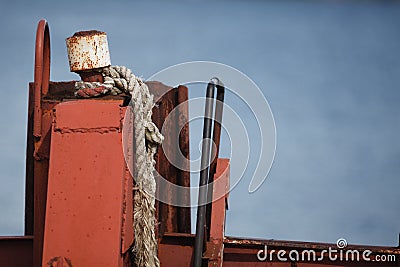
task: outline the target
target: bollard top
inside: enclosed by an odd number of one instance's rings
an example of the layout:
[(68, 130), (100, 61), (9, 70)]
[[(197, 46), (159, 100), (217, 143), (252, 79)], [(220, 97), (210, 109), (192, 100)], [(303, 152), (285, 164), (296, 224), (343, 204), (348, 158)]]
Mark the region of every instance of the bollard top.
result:
[(98, 35), (106, 35), (106, 33), (101, 31), (95, 30), (88, 30), (86, 31), (81, 31), (74, 33), (75, 34), (71, 37), (82, 37)]
[(77, 32), (72, 36), (67, 38), (66, 41), (70, 68), (70, 72), (74, 72), (87, 71), (99, 68), (110, 66), (111, 64), (109, 51), (107, 37), (105, 32), (94, 30), (90, 30), (88, 31), (83, 31)]

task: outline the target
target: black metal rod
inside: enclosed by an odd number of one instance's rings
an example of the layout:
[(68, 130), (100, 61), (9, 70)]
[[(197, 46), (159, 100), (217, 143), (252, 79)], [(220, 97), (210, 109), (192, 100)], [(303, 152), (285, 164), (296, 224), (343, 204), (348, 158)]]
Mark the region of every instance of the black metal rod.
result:
[(223, 111), (224, 99), (225, 89), (222, 83), (218, 79), (217, 90), (216, 104), (214, 116), (213, 136), (213, 140), (214, 146), (212, 146), (211, 154), (212, 160), (211, 165), (210, 163), (209, 183), (213, 181), (216, 170), (217, 161), (219, 153), (220, 143), (221, 130), (221, 126)]
[(196, 232), (194, 248), (194, 267), (201, 267), (202, 263), (203, 246), (205, 225), (206, 221), (206, 211), (207, 189), (208, 178), (209, 174), (210, 152), (210, 147), (212, 124), (212, 116), (214, 99), (214, 89), (215, 85), (211, 82), (210, 82), (207, 87), (204, 119), (203, 132), (202, 152), (201, 161), (200, 180), (199, 184), (198, 207), (197, 211)]
[(220, 140), (221, 134), (221, 128), (223, 111), (224, 101), (225, 88), (221, 81), (216, 78), (218, 82), (216, 87), (217, 89), (215, 109), (214, 114), (213, 137), (212, 139), (214, 144), (211, 149), (211, 160), (209, 172), (208, 189), (207, 203), (206, 212), (207, 239), (208, 241), (210, 237), (211, 219), (212, 210), (213, 194), (213, 183), (215, 178), (214, 176), (216, 172), (217, 165), (217, 161), (219, 156)]

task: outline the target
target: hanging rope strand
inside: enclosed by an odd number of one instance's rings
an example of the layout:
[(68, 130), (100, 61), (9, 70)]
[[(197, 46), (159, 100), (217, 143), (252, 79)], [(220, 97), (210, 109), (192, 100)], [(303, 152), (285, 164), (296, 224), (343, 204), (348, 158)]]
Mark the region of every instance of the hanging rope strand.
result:
[(109, 94), (116, 95), (124, 92), (132, 96), (132, 105), (134, 117), (134, 132), (136, 153), (135, 158), (135, 174), (136, 188), (134, 196), (134, 228), (135, 236), (133, 250), (135, 257), (135, 264), (139, 267), (152, 266), (159, 267), (160, 263), (157, 256), (157, 240), (155, 234), (155, 227), (156, 223), (155, 214), (155, 198), (156, 184), (153, 173), (155, 164), (154, 155), (156, 153), (157, 147), (163, 141), (163, 137), (156, 125), (151, 121), (152, 109), (154, 105), (153, 98), (146, 84), (139, 78), (134, 75), (131, 70), (123, 66), (112, 66), (101, 69), (104, 79), (104, 83), (97, 83), (80, 81), (75, 84), (75, 95), (79, 97), (92, 97)]

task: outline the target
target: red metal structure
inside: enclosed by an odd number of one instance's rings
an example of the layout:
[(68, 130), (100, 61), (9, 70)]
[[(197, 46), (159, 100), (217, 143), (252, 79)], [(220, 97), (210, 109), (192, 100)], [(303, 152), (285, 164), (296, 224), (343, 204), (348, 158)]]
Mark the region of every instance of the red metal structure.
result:
[[(126, 96), (110, 96), (93, 99), (76, 99), (73, 94), (75, 82), (50, 82), (50, 50), (49, 27), (43, 19), (38, 25), (35, 59), (35, 81), (29, 85), (29, 96), (26, 173), (25, 237), (0, 237), (0, 266), (132, 266), (129, 251), (134, 238), (132, 213), (133, 209), (132, 188), (134, 183), (125, 163), (122, 148), (122, 123), (125, 113)], [(399, 266), (400, 249), (396, 247), (356, 246), (349, 245), (345, 250), (371, 251), (368, 262), (364, 259), (347, 261), (340, 260), (332, 261), (324, 251), (335, 248), (336, 244), (244, 239), (225, 236), (225, 212), (227, 208), (229, 183), (229, 159), (219, 159), (210, 166), (216, 171), (213, 179), (220, 179), (211, 191), (215, 195), (225, 195), (208, 205), (202, 266), (302, 266), (306, 267), (327, 266)], [(162, 266), (191, 266), (193, 262), (194, 237), (190, 228), (190, 209), (172, 206), (157, 202), (158, 238), (158, 255)], [(153, 95), (162, 96), (153, 110), (153, 120), (160, 128), (169, 113), (177, 106), (188, 99), (188, 89), (183, 86), (172, 88), (157, 82), (147, 82)], [(163, 151), (159, 149), (156, 158), (156, 170), (173, 184), (190, 187), (190, 177), (188, 172), (177, 169), (169, 163)], [(184, 156), (189, 157), (188, 113), (187, 106), (181, 105), (180, 116), (170, 128), (171, 132), (180, 129), (179, 140), (172, 141), (163, 148), (172, 150), (179, 148)], [(288, 254), (294, 250), (301, 252), (313, 250), (319, 260), (281, 261), (278, 250)], [(263, 262), (257, 256), (264, 255), (266, 245), (270, 253)], [(392, 257), (390, 261), (377, 262), (379, 256)], [(158, 188), (159, 194), (170, 194), (168, 188)], [(181, 196), (189, 201), (191, 196)]]

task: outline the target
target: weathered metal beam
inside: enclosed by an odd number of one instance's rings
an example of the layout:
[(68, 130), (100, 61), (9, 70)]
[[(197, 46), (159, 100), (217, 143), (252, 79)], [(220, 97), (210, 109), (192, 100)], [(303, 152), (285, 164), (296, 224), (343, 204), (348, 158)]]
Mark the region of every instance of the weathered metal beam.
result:
[[(167, 152), (170, 158), (178, 154), (180, 148), (183, 156), (189, 159), (189, 140), (188, 109), (187, 105), (188, 95), (188, 89), (184, 85), (177, 88), (172, 88), (164, 85), (158, 82), (146, 82), (150, 90), (155, 95), (155, 99), (159, 98), (153, 111), (153, 120), (159, 129), (164, 129), (168, 133), (165, 137), (163, 145), (159, 147), (155, 157), (156, 161), (156, 169), (159, 175), (171, 183), (190, 188), (190, 172), (186, 170), (178, 168), (172, 164), (166, 156)], [(180, 233), (190, 233), (191, 229), (190, 208), (178, 207), (157, 201), (156, 203), (159, 226), (158, 236), (162, 236), (165, 233), (171, 232)], [(172, 190), (168, 186), (164, 187), (157, 186), (157, 196), (175, 203), (177, 198), (184, 203), (190, 204), (190, 195), (174, 195)], [(174, 118), (168, 120), (168, 126), (164, 120), (170, 115), (170, 113), (179, 106), (179, 112), (175, 112)], [(174, 159), (175, 163), (178, 160)]]
[[(188, 88), (180, 85), (177, 89), (177, 104), (179, 107), (179, 112), (177, 112), (176, 121), (178, 122), (177, 129), (180, 129), (179, 138), (179, 149), (184, 157), (183, 162), (178, 162), (184, 169), (180, 171), (180, 175), (178, 178), (177, 184), (183, 187), (190, 188), (190, 168), (189, 131), (189, 119), (188, 96)], [(185, 207), (179, 207), (178, 212), (178, 232), (183, 233), (191, 233), (191, 212), (189, 207), (190, 205), (190, 191), (184, 191), (188, 193), (179, 196), (179, 203), (185, 203)]]

